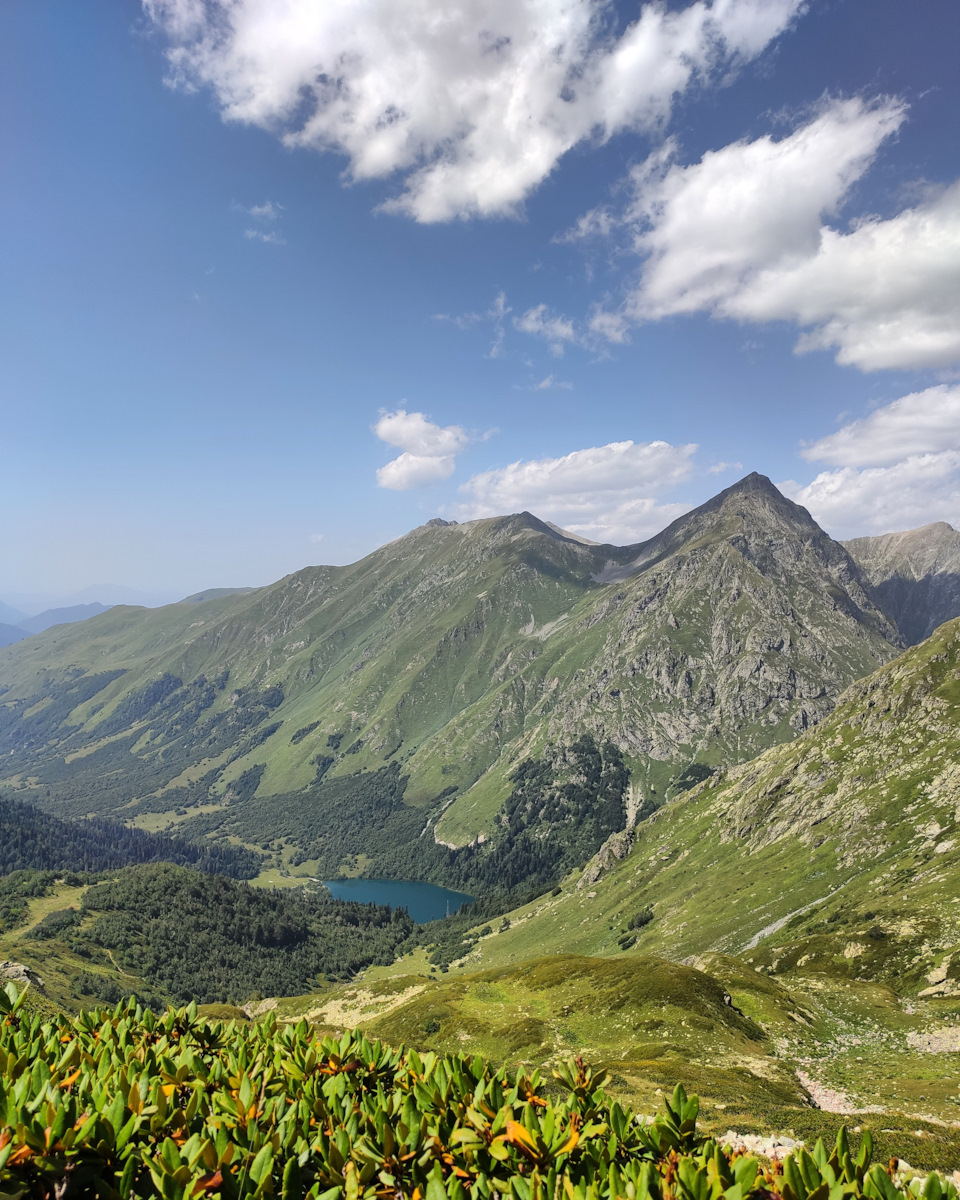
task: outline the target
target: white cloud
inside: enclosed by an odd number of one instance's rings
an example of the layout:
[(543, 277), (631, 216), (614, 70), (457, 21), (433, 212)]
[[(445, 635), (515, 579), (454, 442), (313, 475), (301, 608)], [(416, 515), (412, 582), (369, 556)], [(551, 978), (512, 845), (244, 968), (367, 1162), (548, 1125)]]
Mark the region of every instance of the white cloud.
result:
[(560, 357), (563, 353), (565, 343), (576, 342), (577, 336), (573, 323), (566, 318), (552, 313), (545, 304), (541, 304), (528, 310), (521, 316), (514, 319), (514, 325), (519, 331), (535, 336), (543, 337), (548, 343), (553, 354)]
[(260, 230), (248, 228), (244, 230), (244, 237), (249, 240), (256, 240), (267, 244), (278, 245), (286, 245), (286, 240), (274, 231), (264, 232)]
[(403, 451), (400, 455), (377, 471), (378, 486), (395, 490), (403, 490), (447, 479), (455, 470), (455, 457), (468, 445), (468, 435), (459, 425), (441, 427), (428, 420), (423, 413), (400, 409), (395, 412), (383, 413), (372, 429), (382, 441)]
[(695, 445), (675, 446), (662, 441), (643, 443), (625, 441), (575, 451), (562, 457), (520, 462), (475, 475), (459, 489), (470, 499), (457, 508), (457, 516), (468, 519), (526, 510), (596, 541), (631, 542), (652, 535), (690, 506), (658, 503), (657, 494), (690, 476)]
[(698, 311), (746, 322), (791, 321), (803, 329), (797, 351), (835, 348), (837, 361), (863, 369), (944, 367), (960, 361), (960, 183), (930, 195), (891, 218), (862, 217), (846, 232), (825, 222), (838, 215), (880, 148), (905, 120), (905, 105), (888, 97), (869, 104), (861, 99), (832, 101), (804, 125), (777, 141), (768, 136), (728, 145), (687, 166), (678, 164), (676, 144), (669, 142), (632, 173), (633, 200), (620, 218), (644, 261), (640, 281), (619, 312), (595, 314), (590, 328), (613, 341), (625, 341), (630, 324)]
[(170, 81), (188, 88), (211, 87), (225, 119), (252, 124), (279, 134), (285, 144), (344, 154), (349, 178), (356, 180), (402, 175), (405, 189), (385, 206), (426, 222), (513, 213), (573, 146), (591, 137), (604, 140), (623, 130), (657, 130), (668, 117), (675, 98), (693, 85), (726, 80), (733, 69), (758, 55), (802, 11), (802, 0), (698, 0), (677, 11), (650, 2), (618, 37), (612, 33), (610, 6), (603, 0), (466, 0), (445, 7), (426, 0), (230, 0), (143, 0), (146, 12), (169, 38)]
[(700, 162), (686, 167), (675, 162), (676, 146), (670, 143), (633, 173), (635, 197), (627, 218), (637, 229), (636, 248), (647, 257), (641, 288), (633, 299), (632, 314), (643, 319), (730, 305), (759, 269), (806, 260), (818, 250), (823, 215), (834, 213), (852, 185), (870, 164), (881, 142), (897, 128), (905, 116), (901, 104), (889, 101), (870, 106), (857, 99), (834, 103), (807, 124), (778, 142), (766, 136), (751, 142), (738, 142), (704, 155)]
[(607, 311), (599, 308), (591, 314), (589, 321), (589, 327), (591, 331), (607, 341), (616, 344), (626, 344), (629, 340), (630, 323), (622, 313)]
[(269, 221), (273, 221), (277, 220), (280, 214), (284, 210), (284, 206), (272, 201), (268, 200), (259, 205), (254, 205), (245, 210), (249, 215), (255, 219)]
[(886, 220), (868, 218), (847, 235), (824, 227), (817, 253), (805, 261), (763, 271), (730, 307), (731, 314), (747, 319), (787, 319), (812, 328), (798, 342), (798, 351), (835, 348), (837, 361), (867, 371), (894, 368), (944, 368), (960, 362), (960, 185), (959, 181), (935, 198)]
[(591, 238), (608, 238), (620, 224), (620, 219), (610, 208), (599, 206), (581, 215), (571, 228), (552, 238), (556, 244), (573, 243)]
[(940, 385), (905, 396), (805, 447), (802, 452), (804, 458), (836, 465), (856, 466), (889, 464), (910, 456), (945, 450), (960, 450), (960, 386)]
[(566, 390), (572, 390), (572, 384), (567, 381), (557, 380), (554, 375), (550, 374), (535, 384), (531, 385), (530, 390), (539, 391), (543, 391), (559, 389)]
[(845, 536), (901, 530), (941, 520), (960, 526), (960, 386), (942, 385), (903, 397), (803, 448), (804, 457), (833, 464), (839, 469), (821, 472), (809, 485), (802, 486), (792, 481), (782, 485), (787, 494), (810, 510), (813, 516), (834, 534)]
[(914, 455), (890, 466), (859, 469), (848, 467), (822, 473), (804, 488), (790, 481), (780, 486), (785, 493), (808, 509), (817, 521), (835, 536), (846, 537), (899, 531), (942, 520), (960, 528), (960, 451), (945, 451), (938, 453)]

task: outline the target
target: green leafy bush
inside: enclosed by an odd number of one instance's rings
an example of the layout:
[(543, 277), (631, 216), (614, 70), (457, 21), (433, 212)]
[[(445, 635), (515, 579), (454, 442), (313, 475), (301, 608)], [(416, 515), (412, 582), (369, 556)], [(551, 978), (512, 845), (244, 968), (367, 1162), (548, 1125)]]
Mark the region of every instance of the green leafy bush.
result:
[(871, 1164), (869, 1135), (854, 1160), (842, 1129), (831, 1153), (821, 1143), (772, 1170), (697, 1134), (698, 1100), (677, 1087), (664, 1112), (650, 1123), (605, 1097), (603, 1079), (578, 1059), (559, 1068), (548, 1098), (538, 1075), (514, 1075), (475, 1059), (393, 1050), (355, 1034), (317, 1040), (304, 1020), (295, 1026), (215, 1021), (200, 1017), (195, 1006), (157, 1016), (130, 1003), (51, 1021), (26, 1014), (12, 984), (0, 998), (0, 1192), (11, 1197), (97, 1196), (109, 1200), (132, 1197), (241, 1199), (280, 1195), (285, 1200), (495, 1200), (775, 1200), (958, 1200), (954, 1186), (931, 1174), (925, 1182), (898, 1186), (886, 1170)]

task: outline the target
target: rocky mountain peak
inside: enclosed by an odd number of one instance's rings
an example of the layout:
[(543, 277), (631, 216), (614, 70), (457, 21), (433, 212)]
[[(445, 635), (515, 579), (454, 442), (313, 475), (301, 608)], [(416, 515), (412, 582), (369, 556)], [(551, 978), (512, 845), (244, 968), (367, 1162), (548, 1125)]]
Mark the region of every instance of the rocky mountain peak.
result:
[(754, 472), (677, 519), (649, 541), (619, 549), (598, 577), (601, 582), (612, 582), (648, 568), (670, 556), (714, 543), (729, 542), (750, 548), (750, 553), (768, 555), (779, 547), (794, 546), (786, 552), (792, 556), (798, 545), (817, 541), (830, 558), (845, 563), (854, 575), (858, 573), (845, 551), (818, 526), (806, 509), (785, 497), (766, 476)]
[(960, 614), (960, 534), (945, 522), (937, 522), (912, 530), (849, 540), (843, 544), (867, 577), (879, 604), (895, 619), (907, 643), (913, 645), (925, 639), (942, 623)]

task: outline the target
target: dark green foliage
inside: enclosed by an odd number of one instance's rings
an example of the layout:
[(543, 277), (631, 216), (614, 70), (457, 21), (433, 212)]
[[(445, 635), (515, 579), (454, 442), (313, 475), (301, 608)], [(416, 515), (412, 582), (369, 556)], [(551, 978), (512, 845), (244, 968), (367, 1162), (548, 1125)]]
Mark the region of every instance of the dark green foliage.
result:
[(98, 872), (141, 863), (166, 861), (239, 878), (252, 878), (260, 871), (262, 860), (257, 853), (224, 843), (193, 843), (178, 837), (152, 833), (107, 819), (65, 820), (49, 815), (33, 805), (19, 800), (0, 798), (0, 876), (21, 870)]
[(291, 737), (290, 742), (294, 745), (298, 744), (319, 726), (320, 722), (315, 721), (298, 729)]
[(467, 890), (510, 890), (520, 886), (548, 887), (573, 868), (585, 863), (611, 834), (623, 829), (626, 821), (625, 797), (630, 775), (618, 748), (608, 741), (599, 748), (592, 737), (586, 734), (571, 745), (537, 761), (526, 759), (512, 776), (514, 788), (503, 808), (497, 839), (488, 847), (466, 847), (457, 852), (455, 886)]
[(628, 928), (632, 930), (638, 930), (651, 922), (654, 918), (654, 912), (651, 906), (646, 906), (632, 917), (628, 923)]
[(257, 764), (244, 771), (230, 787), (230, 797), (241, 803), (252, 798), (256, 792), (265, 769), (265, 764)]
[(278, 708), (283, 703), (284, 697), (283, 687), (279, 685), (274, 685), (261, 692), (258, 698), (258, 702), (271, 710)]
[(114, 1005), (124, 998), (125, 992), (115, 979), (88, 972), (82, 972), (72, 977), (71, 982), (78, 994), (92, 1000)]
[(183, 680), (178, 677), (165, 673), (142, 688), (126, 696), (107, 719), (99, 725), (98, 732), (104, 737), (124, 730), (136, 722), (143, 720), (150, 712), (183, 686)]
[(319, 755), (312, 760), (313, 765), (317, 768), (314, 783), (320, 783), (327, 772), (335, 763), (335, 759), (330, 756)]
[(629, 949), (636, 941), (637, 932), (651, 922), (654, 918), (653, 907), (647, 906), (634, 915), (627, 924), (626, 930), (618, 939), (618, 944), (622, 950)]
[[(225, 811), (200, 815), (184, 823), (184, 833), (199, 838), (207, 834), (234, 836), (245, 843), (268, 844), (277, 840), (288, 841), (300, 849), (294, 861), (319, 859), (318, 873), (321, 879), (339, 874), (343, 860), (363, 852), (375, 858), (392, 853), (398, 840), (416, 841), (424, 825), (424, 813), (402, 803), (407, 778), (400, 776), (398, 765), (394, 763), (380, 770), (331, 780), (298, 793), (258, 797), (252, 794)], [(396, 874), (398, 878), (418, 878)]]
[(178, 1001), (241, 1001), (254, 994), (295, 995), (312, 989), (322, 977), (345, 978), (373, 963), (390, 963), (415, 928), (406, 912), (330, 899), (325, 893), (257, 889), (229, 879), (166, 865), (127, 868), (117, 878), (88, 889), (83, 898), (83, 914), (95, 918), (89, 928), (72, 931), (63, 938), (70, 946), (85, 945), (111, 951), (120, 967), (157, 987)]
[(693, 763), (672, 781), (672, 786), (676, 792), (684, 792), (690, 790), (698, 784), (709, 778), (716, 773), (716, 768), (702, 763)]
[(258, 729), (249, 737), (243, 740), (232, 757), (231, 762), (244, 757), (263, 743), (281, 728), (283, 722), (275, 722)]
[(60, 938), (70, 930), (79, 926), (82, 921), (82, 914), (78, 908), (68, 908), (47, 914), (39, 923), (31, 928), (24, 936), (29, 939), (36, 940), (45, 940), (53, 938)]

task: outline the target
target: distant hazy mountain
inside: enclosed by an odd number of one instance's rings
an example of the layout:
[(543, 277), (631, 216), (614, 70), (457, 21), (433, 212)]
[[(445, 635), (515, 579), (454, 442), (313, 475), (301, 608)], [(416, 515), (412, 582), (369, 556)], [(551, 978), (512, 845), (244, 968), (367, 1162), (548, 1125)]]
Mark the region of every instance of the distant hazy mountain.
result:
[(96, 603), (109, 607), (122, 604), (145, 607), (157, 607), (178, 601), (178, 592), (148, 592), (118, 584), (102, 583), (88, 586), (70, 593), (6, 593), (7, 604), (0, 604), (0, 620), (15, 624), (20, 622), (13, 617), (20, 618), (52, 609), (70, 608)]
[(19, 626), (29, 634), (40, 633), (55, 625), (68, 624), (84, 621), (103, 612), (107, 611), (110, 606), (99, 603), (91, 603), (60, 608), (50, 609), (31, 617), (25, 617), (19, 622)]
[(10, 645), (21, 640), (29, 635), (27, 631), (20, 627), (4, 623), (0, 623), (0, 647)]
[(895, 620), (907, 643), (913, 645), (925, 639), (943, 622), (960, 615), (960, 534), (945, 522), (938, 522), (914, 530), (846, 541), (844, 545), (863, 569), (871, 583), (879, 603)]
[(0, 603), (0, 622), (13, 626), (19, 627), (22, 621), (27, 618), (27, 613), (1, 602)]

